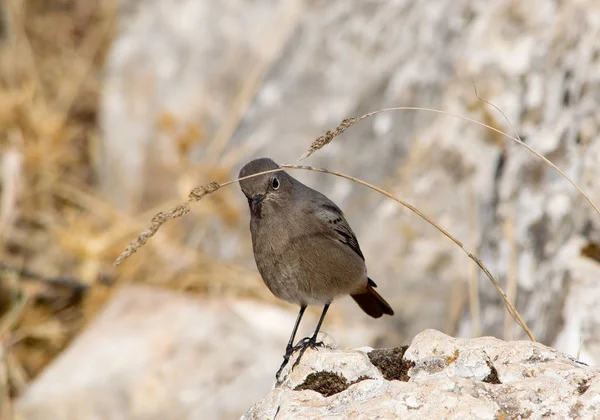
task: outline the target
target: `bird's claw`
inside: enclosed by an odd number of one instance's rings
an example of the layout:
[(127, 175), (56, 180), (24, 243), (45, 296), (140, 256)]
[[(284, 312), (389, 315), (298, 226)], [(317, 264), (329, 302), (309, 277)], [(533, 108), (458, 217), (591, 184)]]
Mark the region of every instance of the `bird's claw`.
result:
[(300, 350), (308, 348), (315, 349), (315, 348), (324, 346), (324, 343), (321, 341), (316, 342), (316, 337), (306, 337), (302, 339), (293, 347), (292, 348), (292, 353), (297, 350)]
[(303, 339), (294, 347), (294, 351), (299, 349), (300, 353), (292, 366), (292, 370), (298, 365), (305, 352), (307, 348), (315, 349), (318, 347), (324, 346), (324, 342), (317, 342), (315, 336), (308, 338), (308, 337)]
[(279, 385), (280, 381), (280, 376), (284, 368), (295, 351), (300, 350), (300, 354), (292, 366), (292, 370), (298, 365), (307, 348), (315, 349), (324, 346), (324, 343), (321, 341), (316, 342), (316, 337), (306, 337), (302, 339), (294, 346), (289, 345), (286, 347), (286, 351), (283, 357), (283, 362), (276, 374), (276, 380)]

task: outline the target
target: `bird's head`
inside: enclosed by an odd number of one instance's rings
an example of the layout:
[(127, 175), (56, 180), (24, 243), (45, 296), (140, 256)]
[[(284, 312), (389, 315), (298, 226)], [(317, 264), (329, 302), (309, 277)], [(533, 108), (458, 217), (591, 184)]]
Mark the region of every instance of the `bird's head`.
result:
[[(249, 205), (253, 214), (260, 215), (263, 207), (272, 207), (283, 206), (286, 198), (291, 194), (293, 182), (293, 178), (284, 171), (278, 171), (265, 174), (246, 179), (239, 182), (242, 191), (248, 200)], [(239, 172), (239, 178), (262, 172), (280, 168), (280, 166), (272, 160), (268, 158), (261, 158), (250, 161)]]

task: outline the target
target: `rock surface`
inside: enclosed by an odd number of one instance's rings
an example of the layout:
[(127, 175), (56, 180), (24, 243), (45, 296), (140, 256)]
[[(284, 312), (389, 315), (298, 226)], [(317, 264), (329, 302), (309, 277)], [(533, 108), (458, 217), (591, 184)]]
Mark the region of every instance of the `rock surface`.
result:
[(434, 330), (426, 330), (416, 336), (409, 347), (386, 350), (363, 348), (351, 351), (343, 351), (327, 348), (307, 351), (298, 366), (291, 372), (287, 368), (281, 385), (273, 390), (244, 415), (244, 420), (283, 419), (384, 419), (407, 418), (440, 419), (591, 419), (600, 417), (600, 369), (587, 366), (564, 354), (541, 344), (523, 341), (507, 342), (489, 337), (467, 340), (455, 339)]
[(294, 319), (293, 315), (280, 308), (248, 301), (195, 299), (156, 289), (128, 286), (117, 293), (99, 317), (32, 384), (18, 402), (18, 414), (27, 420), (134, 419), (231, 419), (239, 416), (253, 403), (269, 391)]

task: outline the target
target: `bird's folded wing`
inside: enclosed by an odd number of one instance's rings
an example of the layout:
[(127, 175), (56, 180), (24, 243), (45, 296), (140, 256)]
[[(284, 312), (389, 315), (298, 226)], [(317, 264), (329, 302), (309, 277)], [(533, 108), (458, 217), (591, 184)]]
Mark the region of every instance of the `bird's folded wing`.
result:
[(317, 217), (326, 224), (326, 228), (336, 239), (350, 247), (352, 250), (364, 260), (364, 257), (362, 253), (357, 239), (345, 218), (341, 210), (335, 205), (324, 204), (319, 206), (316, 212)]

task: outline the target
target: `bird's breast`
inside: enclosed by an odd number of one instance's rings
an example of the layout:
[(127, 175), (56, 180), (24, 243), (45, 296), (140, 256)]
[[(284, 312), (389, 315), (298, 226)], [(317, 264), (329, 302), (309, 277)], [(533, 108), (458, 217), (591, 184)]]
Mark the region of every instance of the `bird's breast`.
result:
[(363, 260), (346, 245), (333, 239), (318, 229), (311, 228), (311, 224), (301, 224), (290, 218), (277, 220), (262, 219), (251, 219), (252, 242), (257, 267), (265, 283), (274, 295), (289, 302), (302, 304), (330, 302), (334, 297), (351, 293), (362, 286), (366, 286), (366, 269)]

